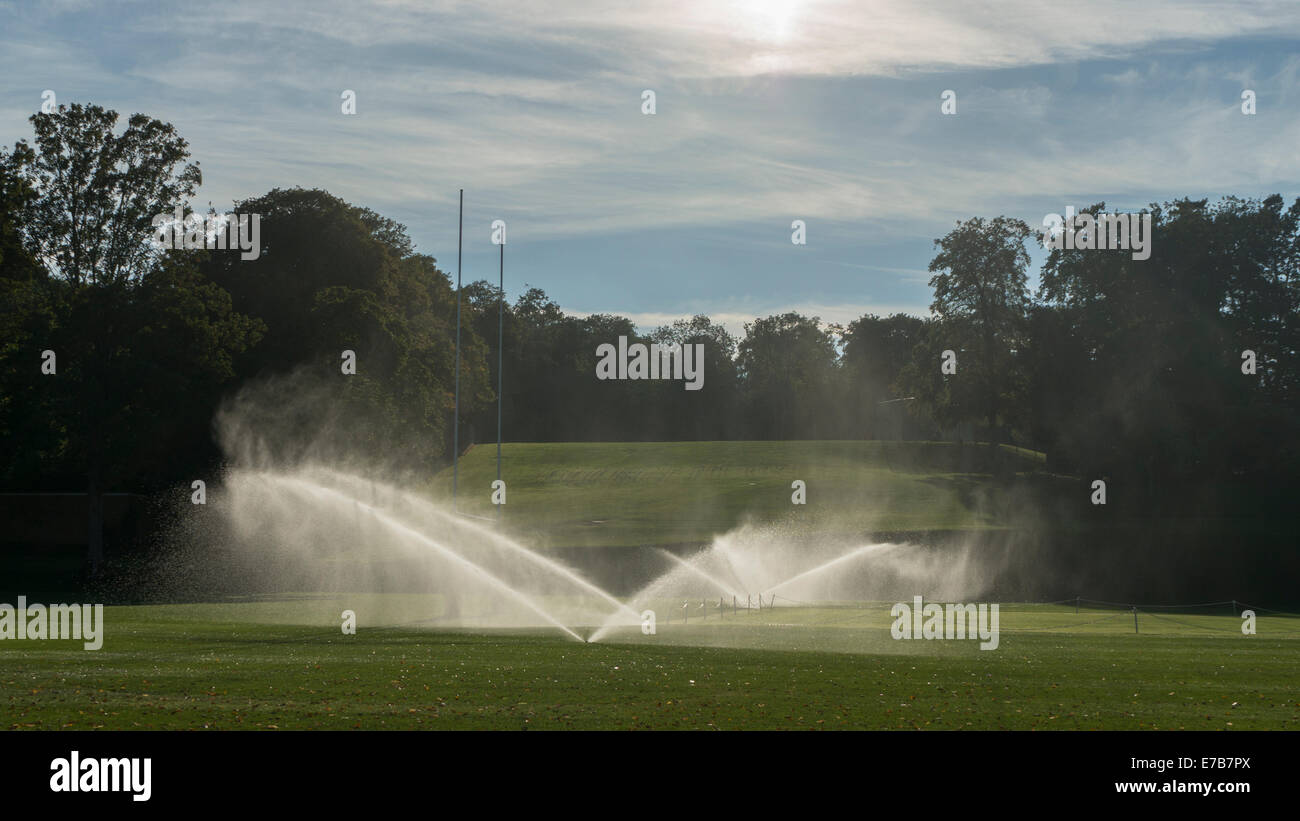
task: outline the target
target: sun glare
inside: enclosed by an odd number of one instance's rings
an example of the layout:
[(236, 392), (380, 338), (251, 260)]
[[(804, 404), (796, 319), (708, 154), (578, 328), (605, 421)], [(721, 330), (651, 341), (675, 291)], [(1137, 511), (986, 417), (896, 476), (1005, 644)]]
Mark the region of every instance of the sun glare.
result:
[(804, 4), (803, 0), (736, 0), (733, 4), (740, 28), (759, 39), (771, 42), (780, 42), (789, 38), (792, 33), (798, 13)]

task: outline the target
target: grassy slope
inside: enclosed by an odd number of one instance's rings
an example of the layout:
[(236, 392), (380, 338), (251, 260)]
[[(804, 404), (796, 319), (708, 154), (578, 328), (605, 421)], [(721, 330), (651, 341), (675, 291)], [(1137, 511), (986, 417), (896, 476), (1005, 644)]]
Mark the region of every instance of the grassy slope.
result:
[[(503, 445), (502, 474), (509, 488), (504, 518), (513, 530), (545, 532), (550, 544), (618, 546), (704, 541), (737, 525), (746, 515), (765, 521), (794, 514), (835, 520), (842, 529), (856, 531), (940, 530), (997, 526), (982, 495), (988, 492), (987, 459), (982, 448), (939, 443), (843, 441), (782, 442), (580, 443), (510, 443)], [(479, 445), (470, 450), (460, 463), (459, 487), (462, 511), (484, 516), (494, 515), (489, 489), (496, 476), (495, 445)], [(1013, 469), (1032, 470), (1042, 465), (1043, 454), (1005, 447), (1002, 452)], [(807, 506), (800, 509), (791, 504), (791, 483), (798, 478), (807, 484)], [(450, 494), (451, 469), (438, 475), (434, 487), (439, 494)]]
[[(1261, 620), (1259, 636), (1233, 634), (1237, 619), (1183, 616), (1164, 622), (1144, 616), (1144, 633), (1134, 636), (1127, 613), (1090, 613), (1042, 606), (1003, 612), (1001, 648), (983, 653), (970, 642), (892, 642), (880, 615), (860, 614), (872, 627), (845, 626), (844, 615), (784, 608), (736, 617), (730, 624), (661, 625), (659, 636), (608, 644), (578, 644), (547, 633), (491, 635), (364, 627), (356, 636), (342, 636), (337, 628), (249, 622), (249, 616), (270, 622), (297, 610), (295, 604), (261, 605), (228, 604), (110, 608), (104, 649), (88, 653), (72, 642), (0, 642), (0, 728), (366, 728), (925, 728), (1300, 729), (1300, 702), (1293, 687), (1300, 670), (1296, 619)], [(688, 646), (670, 642), (718, 640), (725, 631), (799, 650)], [(820, 649), (838, 642), (859, 643), (873, 652), (845, 653)]]

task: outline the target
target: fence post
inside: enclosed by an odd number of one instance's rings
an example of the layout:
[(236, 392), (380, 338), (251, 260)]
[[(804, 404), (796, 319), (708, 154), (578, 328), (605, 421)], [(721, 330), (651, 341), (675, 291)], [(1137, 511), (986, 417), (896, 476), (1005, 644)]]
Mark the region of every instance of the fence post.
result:
[(1135, 634), (1139, 633), (1138, 626), (1138, 612), (1136, 606), (1133, 606), (1133, 613), (1135, 630)]
[(1078, 615), (1079, 609), (1079, 600), (1080, 600), (1078, 596), (1076, 596), (1075, 616), (1076, 615)]

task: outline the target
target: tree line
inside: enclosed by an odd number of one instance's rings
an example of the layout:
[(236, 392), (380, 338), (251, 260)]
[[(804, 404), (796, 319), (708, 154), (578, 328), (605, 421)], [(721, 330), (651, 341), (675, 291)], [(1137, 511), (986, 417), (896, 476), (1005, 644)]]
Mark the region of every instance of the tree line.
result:
[[(1045, 238), (1017, 219), (972, 217), (935, 242), (930, 315), (866, 315), (842, 327), (793, 312), (754, 319), (739, 339), (702, 314), (642, 334), (626, 316), (569, 314), (534, 286), (509, 302), (490, 281), (470, 282), (461, 289), (461, 445), (496, 439), (498, 360), (504, 371), (503, 412), (506, 441), (941, 438), (1042, 449), (1056, 472), (1124, 477), (1153, 497), (1164, 482), (1192, 486), (1229, 477), (1255, 488), (1290, 487), (1300, 449), (1296, 356), (1300, 341), (1300, 206), (1275, 195), (1261, 199), (1181, 200), (1150, 206), (1154, 253), (1136, 261), (1125, 250), (1051, 249), (1031, 294), (1027, 246)], [(244, 261), (236, 250), (161, 250), (150, 245), (153, 217), (189, 200), (203, 179), (184, 139), (170, 125), (137, 113), (119, 130), (117, 112), (75, 103), (31, 118), (35, 138), (0, 151), (0, 481), (5, 490), (87, 490), (93, 502), (88, 542), (97, 561), (96, 500), (106, 490), (146, 492), (216, 471), (224, 458), (213, 436), (213, 413), (243, 387), (307, 373), (333, 383), (326, 408), (285, 410), (350, 420), (350, 446), (426, 472), (450, 460), (458, 296), (453, 281), (433, 257), (416, 251), (403, 225), (318, 189), (278, 189), (234, 204), (236, 212), (261, 214), (261, 254)], [(622, 336), (631, 343), (704, 344), (704, 389), (687, 392), (679, 381), (597, 380), (597, 348)], [(342, 378), (338, 362), (344, 349), (357, 352), (357, 373)]]

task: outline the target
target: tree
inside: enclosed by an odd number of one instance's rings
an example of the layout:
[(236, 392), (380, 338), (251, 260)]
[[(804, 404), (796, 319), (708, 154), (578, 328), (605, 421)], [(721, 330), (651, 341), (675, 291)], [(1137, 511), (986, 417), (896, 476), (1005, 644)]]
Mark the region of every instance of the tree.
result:
[(651, 333), (650, 339), (663, 345), (703, 345), (704, 383), (700, 390), (687, 392), (679, 381), (665, 381), (659, 384), (656, 406), (660, 437), (673, 440), (719, 440), (738, 437), (741, 432), (739, 385), (735, 359), (737, 342), (727, 330), (704, 315), (696, 315), (690, 318), (678, 320)]
[(902, 369), (910, 359), (926, 328), (924, 319), (900, 313), (885, 318), (870, 313), (850, 323), (844, 334), (843, 364), (849, 385), (850, 402), (856, 408), (854, 433), (875, 439), (882, 435), (879, 422), (881, 402), (900, 399), (894, 388)]
[[(484, 341), (488, 374), (487, 391), (476, 414), (470, 417), (469, 428), (486, 440), (495, 440), (498, 427), (497, 391), (501, 381), (501, 366), (505, 365), (512, 389), (519, 372), (512, 370), (517, 363), (512, 360), (507, 364), (501, 350), (513, 350), (517, 348), (518, 322), (510, 305), (505, 300), (503, 291), (495, 284), (483, 279), (462, 286), (465, 314), (463, 319), (466, 326), (472, 329), (474, 336)], [(513, 425), (506, 425), (505, 404), (502, 400), (500, 409), (503, 437), (508, 430), (513, 436), (520, 430)]]
[(38, 368), (35, 354), (48, 349), (56, 322), (48, 273), (23, 243), (22, 219), (35, 194), (24, 178), (21, 166), (32, 159), (30, 152), (17, 151), (11, 154), (0, 151), (0, 484), (8, 488), (32, 489), (44, 477), (52, 478), (61, 450), (62, 437), (53, 415), (53, 397)]
[(956, 355), (960, 373), (970, 351), (958, 341), (972, 336), (964, 327), (966, 320), (952, 319), (943, 322), (932, 316), (926, 319), (913, 348), (893, 384), (893, 393), (901, 397), (913, 397), (912, 401), (906, 403), (909, 416), (930, 422), (941, 432), (961, 431), (961, 427), (971, 421), (971, 408), (979, 407), (980, 401), (977, 383), (970, 379), (958, 379), (955, 374), (944, 373), (940, 368), (949, 351)]
[(746, 337), (739, 343), (737, 365), (745, 393), (752, 435), (765, 439), (805, 439), (828, 438), (838, 431), (838, 413), (843, 407), (839, 387), (838, 354), (832, 328), (823, 328), (819, 319), (791, 312), (758, 319), (745, 325)]
[[(1127, 496), (1150, 511), (1156, 505), (1204, 510), (1223, 494), (1206, 486), (1208, 477), (1289, 475), (1298, 453), (1295, 370), (1284, 365), (1297, 354), (1300, 202), (1285, 210), (1280, 196), (1258, 200), (1227, 198), (1218, 203), (1186, 199), (1151, 206), (1153, 251), (1149, 260), (1133, 260), (1126, 250), (1053, 250), (1044, 264), (1040, 290), (1043, 307), (1036, 312), (1033, 375), (1036, 415), (1058, 415), (1035, 424), (1040, 429), (1060, 429), (1055, 448), (1071, 468), (1126, 477), (1135, 491)], [(1251, 349), (1258, 359), (1256, 375), (1243, 375), (1241, 353)], [(1105, 208), (1101, 203), (1084, 210), (1096, 214)]]
[[(449, 277), (430, 256), (416, 253), (403, 225), (319, 189), (276, 189), (235, 204), (236, 213), (261, 215), (262, 249), (258, 259), (243, 260), (234, 254), (209, 256), (205, 267), (210, 277), (230, 291), (236, 309), (261, 319), (267, 326), (266, 338), (242, 358), (238, 368), (247, 378), (276, 379), (300, 371), (311, 377), (311, 390), (323, 390), (331, 409), (328, 423), (341, 425), (349, 435), (328, 438), (345, 451), (332, 456), (373, 459), (383, 454), (389, 468), (426, 472), (450, 456), (454, 408), (456, 295)], [(486, 358), (486, 343), (474, 330), (472, 304), (461, 334), (461, 421), (493, 398)], [(327, 417), (316, 413), (316, 422), (283, 432), (278, 443), (285, 457), (296, 458), (321, 443)], [(346, 349), (356, 354), (356, 371), (340, 381), (342, 356)]]
[[(959, 414), (967, 419), (984, 421), (990, 445), (995, 447), (1002, 438), (1002, 426), (1015, 422), (1023, 386), (1016, 355), (1021, 345), (1030, 298), (1027, 286), (1028, 253), (1024, 243), (1033, 235), (1025, 222), (1000, 216), (988, 222), (981, 217), (958, 223), (955, 229), (934, 243), (940, 250), (929, 266), (934, 297), (931, 309), (943, 349), (959, 352), (957, 373), (952, 378), (968, 386), (974, 401), (960, 407)], [(929, 365), (937, 370), (940, 362), (936, 357)]]
[(552, 441), (646, 440), (656, 438), (652, 432), (654, 386), (647, 382), (634, 380), (598, 380), (596, 376), (597, 349), (604, 343), (614, 344), (620, 336), (627, 337), (628, 344), (647, 341), (640, 338), (630, 319), (610, 314), (593, 314), (583, 317), (567, 317), (554, 328), (549, 340), (555, 371), (543, 377), (554, 394), (552, 418), (553, 429), (544, 435)]
[[(82, 467), (89, 499), (87, 562), (93, 573), (103, 562), (102, 494), (108, 484), (138, 481), (139, 449), (156, 431), (159, 419), (177, 419), (178, 406), (195, 397), (186, 392), (198, 385), (216, 391), (231, 375), (228, 357), (251, 343), (257, 332), (256, 324), (232, 313), (223, 294), (200, 281), (192, 267), (194, 252), (161, 250), (151, 245), (153, 216), (169, 212), (193, 193), (201, 178), (197, 164), (180, 166), (189, 157), (187, 144), (170, 125), (140, 114), (133, 115), (121, 135), (116, 133), (117, 112), (76, 104), (31, 117), (35, 134), (35, 150), (20, 140), (9, 160), (31, 193), (20, 210), (22, 243), (50, 275), (37, 279), (53, 317), (47, 345), (57, 355), (57, 374), (41, 384), (48, 393), (52, 424), (60, 431), (62, 457)], [(28, 350), (32, 363), (38, 351)]]

